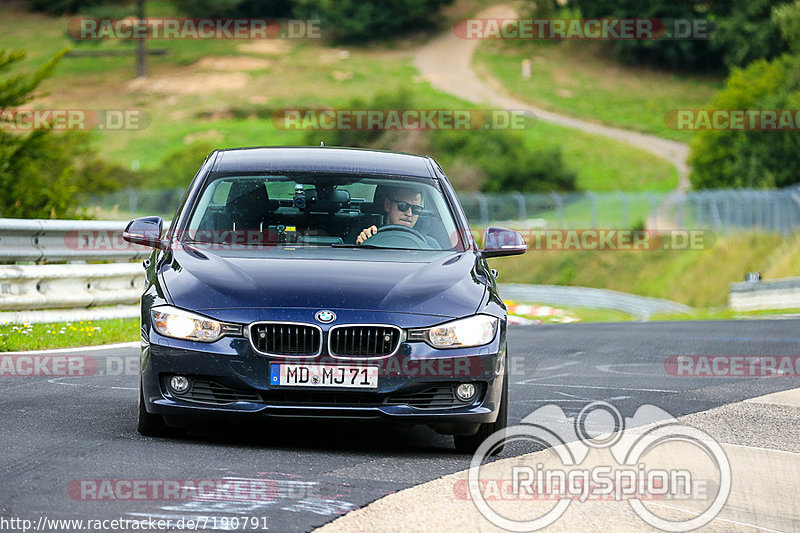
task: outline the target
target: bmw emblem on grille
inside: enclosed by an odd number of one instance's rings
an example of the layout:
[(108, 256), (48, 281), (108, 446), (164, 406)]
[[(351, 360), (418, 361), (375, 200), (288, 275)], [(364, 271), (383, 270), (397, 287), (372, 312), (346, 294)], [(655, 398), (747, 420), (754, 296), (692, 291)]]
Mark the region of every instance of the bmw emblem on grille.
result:
[(336, 314), (331, 311), (323, 310), (316, 313), (315, 316), (316, 320), (322, 323), (328, 323), (333, 322), (336, 318)]

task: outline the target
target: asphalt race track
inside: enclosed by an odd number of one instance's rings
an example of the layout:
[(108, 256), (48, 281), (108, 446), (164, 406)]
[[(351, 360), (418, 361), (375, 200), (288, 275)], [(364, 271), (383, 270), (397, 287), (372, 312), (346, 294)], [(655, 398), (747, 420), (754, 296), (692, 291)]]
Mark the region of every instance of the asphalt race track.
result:
[[(257, 426), (199, 428), (202, 432), (175, 439), (142, 438), (135, 430), (137, 400), (136, 347), (77, 352), (97, 360), (98, 372), (90, 377), (0, 377), (0, 458), (0, 518), (30, 519), (35, 526), (42, 519), (195, 519), (200, 529), (233, 530), (308, 531), (390, 493), (468, 468), (470, 457), (455, 453), (450, 437), (441, 436), (426, 427), (411, 428), (366, 422), (272, 422)], [(665, 362), (674, 355), (800, 356), (799, 320), (756, 320), (752, 321), (549, 325), (511, 328), (509, 337), (511, 358), (510, 419), (512, 425), (542, 405), (557, 404), (572, 417), (591, 401), (604, 400), (615, 406), (628, 417), (642, 404), (654, 404), (676, 417), (766, 394), (800, 386), (797, 375), (774, 377), (680, 377), (669, 374)], [(148, 491), (113, 494), (102, 490), (111, 480), (139, 480), (139, 486), (161, 487), (167, 481), (195, 484), (202, 481), (253, 480), (268, 491), (241, 496), (208, 491), (203, 498), (155, 497)], [(507, 447), (501, 458), (523, 452)], [(768, 444), (771, 435), (758, 436)]]

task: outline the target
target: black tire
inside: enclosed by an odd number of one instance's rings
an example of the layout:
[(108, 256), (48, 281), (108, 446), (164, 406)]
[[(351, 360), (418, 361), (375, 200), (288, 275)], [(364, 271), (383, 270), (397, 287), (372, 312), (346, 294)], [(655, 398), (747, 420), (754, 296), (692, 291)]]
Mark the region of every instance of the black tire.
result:
[[(457, 451), (461, 453), (470, 454), (474, 454), (484, 440), (497, 431), (502, 430), (504, 431), (508, 424), (508, 374), (506, 369), (503, 378), (502, 395), (497, 420), (493, 423), (487, 423), (481, 424), (477, 432), (472, 435), (454, 435), (454, 444)], [(491, 455), (496, 455), (503, 451), (505, 443), (501, 441), (501, 443), (493, 449)]]
[(137, 430), (142, 435), (152, 437), (163, 437), (171, 435), (172, 431), (165, 423), (162, 416), (148, 413), (145, 408), (141, 383), (140, 384), (140, 392), (138, 406), (138, 417)]

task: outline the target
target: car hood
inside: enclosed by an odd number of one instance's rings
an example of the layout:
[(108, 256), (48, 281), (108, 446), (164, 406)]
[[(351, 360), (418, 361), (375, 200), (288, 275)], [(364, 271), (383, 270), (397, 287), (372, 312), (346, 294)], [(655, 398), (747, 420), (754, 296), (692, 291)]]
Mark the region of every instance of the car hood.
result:
[(449, 317), (459, 317), (474, 313), (480, 306), (487, 287), (475, 273), (476, 256), (473, 252), (427, 253), (375, 250), (370, 253), (331, 249), (324, 257), (303, 256), (294, 258), (290, 252), (282, 256), (260, 257), (249, 254), (201, 251), (186, 246), (173, 252), (172, 259), (161, 268), (161, 279), (175, 306), (200, 311), (241, 308), (291, 308), (372, 310)]

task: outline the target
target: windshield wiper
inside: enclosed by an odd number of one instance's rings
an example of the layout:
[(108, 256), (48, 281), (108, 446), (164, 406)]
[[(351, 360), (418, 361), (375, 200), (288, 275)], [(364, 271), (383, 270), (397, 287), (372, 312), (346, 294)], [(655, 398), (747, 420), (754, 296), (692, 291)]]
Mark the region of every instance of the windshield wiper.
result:
[(425, 249), (415, 248), (395, 247), (385, 246), (381, 246), (370, 244), (365, 243), (359, 244), (343, 244), (335, 243), (330, 245), (331, 247), (340, 248), (361, 248), (374, 249), (391, 250), (414, 251), (426, 251)]
[(336, 248), (360, 248), (381, 249), (385, 249), (386, 247), (379, 246), (370, 244), (358, 244), (336, 243), (332, 243), (328, 246)]

